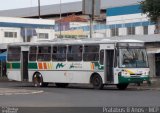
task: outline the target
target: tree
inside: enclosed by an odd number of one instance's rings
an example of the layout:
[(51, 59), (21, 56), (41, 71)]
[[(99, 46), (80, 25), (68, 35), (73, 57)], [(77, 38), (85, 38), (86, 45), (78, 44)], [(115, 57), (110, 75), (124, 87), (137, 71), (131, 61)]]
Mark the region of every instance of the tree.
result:
[(147, 15), (151, 20), (153, 22), (156, 24), (156, 30), (155, 28), (156, 33), (160, 33), (160, 0), (145, 0), (140, 2), (142, 11), (144, 14), (148, 14)]

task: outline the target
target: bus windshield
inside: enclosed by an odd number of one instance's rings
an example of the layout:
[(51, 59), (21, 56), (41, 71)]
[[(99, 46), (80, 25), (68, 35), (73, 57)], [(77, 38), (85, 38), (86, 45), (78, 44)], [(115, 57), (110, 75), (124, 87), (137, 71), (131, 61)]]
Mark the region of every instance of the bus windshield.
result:
[(125, 49), (119, 49), (119, 58), (120, 56), (119, 61), (119, 66), (123, 68), (146, 68), (148, 67), (147, 54), (145, 49), (138, 49), (129, 48)]

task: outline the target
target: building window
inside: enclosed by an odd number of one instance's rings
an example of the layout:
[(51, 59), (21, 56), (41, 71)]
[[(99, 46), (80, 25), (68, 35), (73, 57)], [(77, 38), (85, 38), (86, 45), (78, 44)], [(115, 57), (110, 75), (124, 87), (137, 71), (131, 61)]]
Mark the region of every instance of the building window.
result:
[(48, 39), (49, 37), (48, 33), (39, 33), (38, 36), (39, 39)]
[(127, 30), (127, 35), (135, 35), (135, 27), (128, 27)]
[(119, 29), (118, 28), (114, 28), (112, 29), (111, 30), (111, 36), (113, 37), (114, 36), (118, 36), (119, 34)]
[(148, 35), (148, 26), (143, 26), (143, 33), (144, 35)]
[(4, 32), (4, 37), (9, 38), (17, 38), (17, 32)]

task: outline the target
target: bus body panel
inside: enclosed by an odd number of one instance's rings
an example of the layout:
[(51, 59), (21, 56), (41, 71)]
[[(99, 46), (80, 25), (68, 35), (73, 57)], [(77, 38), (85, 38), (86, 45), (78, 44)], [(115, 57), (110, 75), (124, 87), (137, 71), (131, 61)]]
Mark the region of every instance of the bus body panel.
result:
[[(43, 81), (46, 82), (53, 82), (70, 83), (90, 83), (90, 78), (93, 73), (98, 73), (101, 77), (103, 81), (104, 84), (104, 70), (103, 70), (101, 65), (101, 68), (98, 62), (39, 62), (35, 63), (31, 62), (33, 63), (29, 63), (29, 79), (30, 83), (32, 80), (32, 76), (33, 76), (35, 72), (37, 72), (41, 73), (43, 77)], [(36, 71), (35, 69), (36, 67)], [(35, 66), (36, 65), (38, 66)]]
[[(43, 82), (56, 83), (84, 83), (88, 84), (90, 83), (90, 79), (91, 75), (93, 72), (89, 72), (75, 71), (51, 71), (53, 70), (49, 71), (45, 71), (45, 70), (43, 71), (38, 71), (38, 72), (42, 74), (43, 78)], [(32, 77), (33, 75), (36, 71), (32, 70), (29, 70), (29, 81), (32, 82)], [(98, 72), (100, 73), (96, 72), (100, 75), (103, 75), (103, 72)], [(102, 76), (101, 76), (102, 78), (104, 77)]]
[(8, 72), (7, 76), (9, 80), (22, 81), (21, 72), (22, 71), (18, 70), (12, 69), (14, 70), (8, 70)]

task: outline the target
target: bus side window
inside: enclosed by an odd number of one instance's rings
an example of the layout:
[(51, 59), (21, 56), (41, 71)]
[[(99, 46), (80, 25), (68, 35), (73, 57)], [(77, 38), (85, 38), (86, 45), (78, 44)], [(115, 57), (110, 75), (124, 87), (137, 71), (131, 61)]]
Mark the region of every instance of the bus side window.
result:
[(39, 61), (50, 61), (51, 59), (51, 47), (49, 46), (39, 46), (38, 50), (38, 54), (37, 59)]
[(29, 56), (29, 61), (36, 61), (37, 55), (37, 47), (36, 46), (32, 46), (30, 47)]
[(67, 59), (69, 61), (82, 61), (82, 51), (83, 47), (82, 49), (83, 46), (79, 45), (71, 45), (73, 46), (68, 46)]
[(114, 58), (115, 59), (114, 62), (114, 67), (117, 67), (118, 58), (119, 50), (115, 49)]
[(57, 61), (58, 59), (58, 55), (57, 54), (58, 50), (57, 46), (53, 46), (52, 49), (52, 61)]
[(10, 47), (8, 49), (8, 53), (7, 57), (8, 61), (20, 61), (21, 53), (21, 47), (15, 46)]
[(52, 53), (53, 51), (52, 56), (52, 60), (55, 61), (66, 61), (66, 49), (67, 51), (66, 47), (67, 48), (66, 46), (59, 45), (57, 46), (53, 46), (53, 49)]
[(99, 61), (99, 47), (100, 49), (99, 45), (85, 45), (84, 47), (83, 60), (86, 61)]
[(100, 64), (103, 65), (104, 65), (104, 50), (101, 50), (100, 53)]

